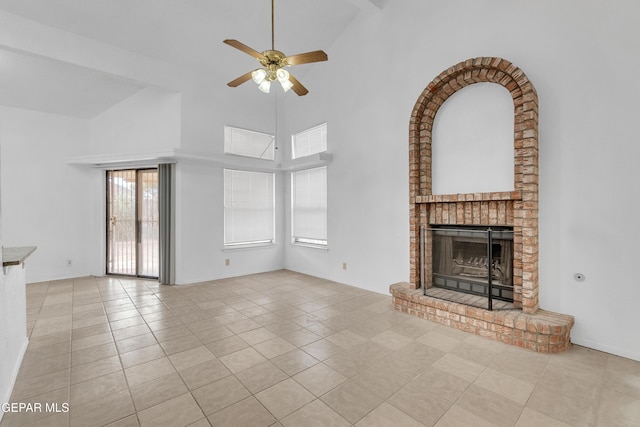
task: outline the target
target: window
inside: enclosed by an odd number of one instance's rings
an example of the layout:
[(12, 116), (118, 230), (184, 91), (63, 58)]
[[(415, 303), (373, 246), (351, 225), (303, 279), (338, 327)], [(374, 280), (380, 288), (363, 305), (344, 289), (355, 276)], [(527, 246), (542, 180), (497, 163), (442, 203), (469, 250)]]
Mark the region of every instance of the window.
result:
[(274, 219), (274, 174), (224, 169), (224, 212), (225, 216), (224, 245), (241, 245), (265, 243), (273, 243), (275, 234)]
[(224, 152), (230, 154), (270, 160), (274, 160), (275, 151), (274, 150), (274, 136), (253, 131), (228, 126), (224, 126)]
[(327, 125), (326, 123), (291, 136), (292, 137), (292, 158), (294, 159), (326, 151), (327, 149)]
[(312, 169), (292, 172), (292, 243), (327, 246), (327, 167), (321, 167)]

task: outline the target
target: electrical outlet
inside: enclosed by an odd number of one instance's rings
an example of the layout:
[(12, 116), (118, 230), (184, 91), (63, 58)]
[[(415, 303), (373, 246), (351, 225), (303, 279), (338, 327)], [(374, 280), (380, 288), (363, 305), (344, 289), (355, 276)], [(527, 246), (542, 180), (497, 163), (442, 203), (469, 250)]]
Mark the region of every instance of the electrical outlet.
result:
[(230, 259), (226, 258), (228, 259), (225, 259), (225, 266), (230, 266)]
[(67, 259), (65, 262), (68, 267), (72, 266), (72, 261), (71, 259)]
[(347, 263), (345, 262), (342, 263), (342, 268), (343, 270), (347, 270)]

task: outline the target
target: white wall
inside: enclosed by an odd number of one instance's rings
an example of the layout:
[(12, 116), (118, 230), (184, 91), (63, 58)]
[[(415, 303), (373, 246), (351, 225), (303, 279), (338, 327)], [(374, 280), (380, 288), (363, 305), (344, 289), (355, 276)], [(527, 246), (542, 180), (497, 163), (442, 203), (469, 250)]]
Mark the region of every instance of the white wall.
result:
[[(280, 173), (276, 174), (276, 246), (269, 248), (223, 251), (224, 244), (223, 165), (200, 160), (180, 160), (176, 167), (177, 198), (176, 203), (176, 282), (180, 284), (192, 283), (215, 279), (275, 270), (283, 268), (282, 186)], [(260, 92), (254, 87), (228, 88), (223, 82), (204, 79), (192, 80), (185, 84), (182, 99), (181, 148), (187, 152), (219, 156), (224, 153), (224, 124), (265, 133), (274, 133), (276, 126), (275, 103), (278, 95), (273, 94), (267, 95)], [(264, 161), (272, 166), (280, 162), (282, 157), (280, 150), (276, 150), (274, 162)], [(225, 264), (226, 258), (230, 263), (229, 267)]]
[[(443, 70), (467, 58), (496, 55), (511, 61), (525, 72), (538, 91), (540, 108), (540, 307), (577, 316), (572, 335), (573, 342), (640, 360), (640, 313), (635, 306), (640, 297), (634, 262), (640, 255), (635, 220), (635, 187), (640, 178), (640, 169), (634, 165), (640, 154), (634, 124), (640, 114), (640, 83), (634, 77), (640, 70), (640, 58), (635, 53), (640, 47), (640, 4), (630, 0), (608, 2), (459, 0), (444, 2), (407, 0), (387, 3), (382, 12), (360, 16), (328, 52), (330, 61), (316, 67), (304, 78), (311, 92), (306, 99), (287, 98), (287, 127), (294, 131), (327, 120), (329, 132), (329, 150), (335, 157), (329, 168), (329, 253), (311, 253), (305, 248), (287, 246), (285, 267), (385, 293), (391, 283), (408, 280), (408, 126), (412, 108), (424, 87)], [(572, 277), (577, 271), (586, 275), (586, 282), (577, 282)], [(342, 270), (342, 262), (348, 262), (348, 270)]]
[[(273, 107), (274, 97), (259, 97), (254, 99), (237, 96), (220, 87), (211, 88), (211, 81), (192, 78), (178, 83), (182, 90), (179, 94), (148, 87), (91, 120), (91, 154), (115, 154), (127, 160), (127, 154), (156, 153), (177, 148), (205, 159), (209, 156), (223, 154), (223, 128), (227, 124), (270, 133), (274, 132), (275, 118)], [(179, 159), (176, 166), (176, 283), (184, 284), (273, 270), (282, 268), (282, 244), (266, 249), (238, 250), (223, 253), (223, 166), (206, 160), (187, 160)], [(279, 183), (277, 188), (278, 212), (281, 213), (282, 196)], [(281, 232), (281, 216), (276, 225), (277, 232)], [(229, 259), (229, 266), (224, 262)]]
[[(90, 120), (85, 120), (9, 108), (2, 109), (2, 169), (4, 214), (5, 245), (37, 245), (39, 249), (31, 258), (27, 281), (32, 282), (93, 274), (104, 275), (105, 240), (104, 231), (104, 170), (65, 164), (70, 158), (87, 155), (111, 155), (112, 159), (126, 160), (135, 154), (156, 153), (177, 148), (205, 155), (223, 153), (223, 125), (228, 124), (266, 132), (275, 132), (275, 97), (264, 97), (251, 100), (235, 97), (229, 92), (219, 95), (201, 81), (186, 79), (181, 94), (148, 87)], [(278, 217), (276, 225), (278, 244), (273, 248), (223, 252), (223, 207), (222, 166), (211, 162), (180, 160), (177, 167), (176, 246), (176, 281), (181, 284), (274, 270), (282, 268), (282, 216)], [(277, 176), (277, 212), (282, 213), (282, 186)], [(6, 184), (17, 179), (23, 182), (19, 187)], [(72, 267), (65, 266), (66, 259), (72, 259)]]
[[(70, 166), (65, 163), (68, 157), (84, 150), (89, 140), (89, 121), (63, 116), (18, 109), (0, 107), (0, 162), (2, 189), (1, 199), (2, 209), (2, 233), (4, 246), (37, 246), (38, 250), (28, 259), (27, 282), (34, 282), (95, 274), (99, 272), (98, 243), (102, 229), (99, 219), (101, 215), (101, 173), (97, 170)], [(68, 266), (65, 260), (71, 260), (72, 265)]]
[(169, 92), (153, 87), (147, 87), (95, 117), (90, 122), (90, 147), (87, 154), (123, 154), (152, 153), (174, 148), (180, 146), (181, 104), (181, 97), (179, 93)]
[[(26, 326), (26, 306), (25, 273), (23, 265), (7, 267), (0, 275), (0, 402), (5, 403), (10, 401), (11, 394), (23, 357), (28, 345)], [(0, 421), (5, 413), (0, 410)]]
[[(176, 249), (176, 282), (182, 284), (275, 270), (283, 268), (282, 219), (282, 191), (276, 191), (276, 246), (246, 249), (224, 250), (224, 198), (223, 167), (200, 161), (182, 161), (177, 164), (177, 210), (176, 214), (178, 227)], [(275, 188), (281, 188), (281, 173), (276, 173)], [(229, 265), (224, 261), (229, 260)]]
[(482, 192), (514, 191), (514, 101), (508, 90), (499, 84), (489, 83), (478, 83), (464, 88), (453, 94), (440, 108), (435, 118), (432, 134), (432, 194), (464, 194)]

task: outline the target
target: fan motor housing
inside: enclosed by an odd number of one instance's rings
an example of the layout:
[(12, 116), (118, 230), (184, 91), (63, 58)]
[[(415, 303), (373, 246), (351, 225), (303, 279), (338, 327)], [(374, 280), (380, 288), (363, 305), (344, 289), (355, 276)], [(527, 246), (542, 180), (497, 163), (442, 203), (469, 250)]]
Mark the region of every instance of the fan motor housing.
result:
[(274, 66), (275, 69), (283, 67), (289, 65), (286, 60), (286, 56), (283, 52), (275, 50), (267, 50), (263, 52), (262, 51), (263, 59), (260, 59), (260, 63), (265, 67), (270, 69)]

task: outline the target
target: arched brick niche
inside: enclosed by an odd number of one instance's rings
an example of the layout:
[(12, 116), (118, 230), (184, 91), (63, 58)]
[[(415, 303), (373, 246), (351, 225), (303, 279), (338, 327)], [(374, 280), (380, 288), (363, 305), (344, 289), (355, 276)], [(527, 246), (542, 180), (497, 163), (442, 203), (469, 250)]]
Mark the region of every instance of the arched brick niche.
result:
[[(410, 283), (414, 289), (420, 287), (420, 227), (436, 224), (488, 225), (499, 225), (512, 226), (514, 230), (514, 304), (528, 314), (534, 314), (538, 309), (538, 100), (536, 90), (522, 70), (506, 60), (495, 57), (479, 57), (462, 62), (442, 72), (424, 90), (414, 106), (410, 122), (409, 145), (410, 176), (409, 181), (410, 205)], [(502, 192), (441, 195), (432, 195), (432, 131), (435, 117), (439, 109), (450, 96), (464, 87), (478, 82), (488, 82), (502, 85), (510, 92), (514, 103), (514, 192)], [(425, 279), (431, 275), (430, 268), (426, 267)]]

